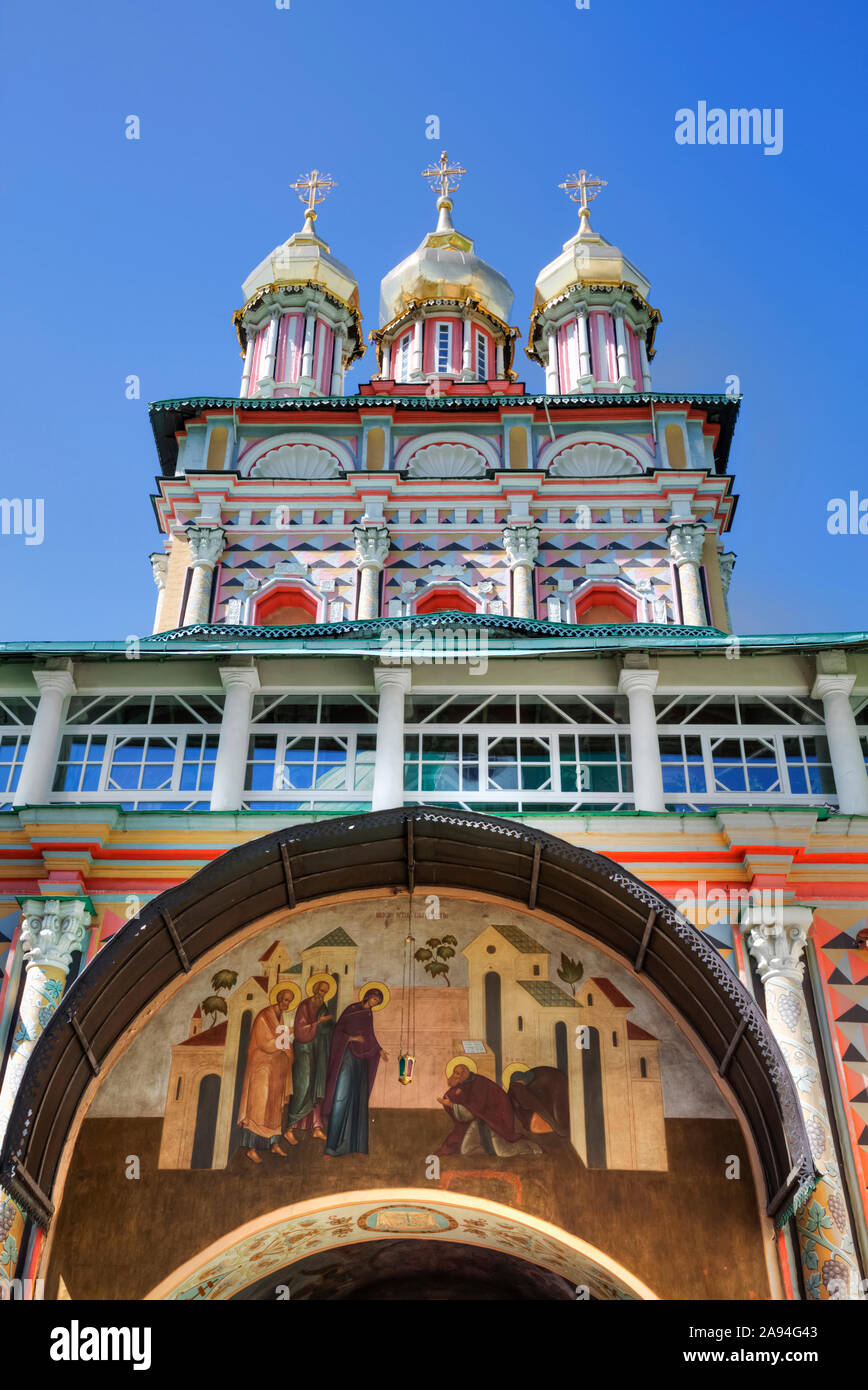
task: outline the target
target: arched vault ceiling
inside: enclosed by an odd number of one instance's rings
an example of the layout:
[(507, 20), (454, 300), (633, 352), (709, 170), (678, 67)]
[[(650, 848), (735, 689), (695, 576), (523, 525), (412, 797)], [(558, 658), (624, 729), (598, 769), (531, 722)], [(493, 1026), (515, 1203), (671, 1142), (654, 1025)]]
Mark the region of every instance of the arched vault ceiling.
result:
[(46, 1227), (54, 1212), (52, 1198), (67, 1141), (84, 1106), (95, 1073), (154, 1000), (239, 931), (281, 910), (314, 905), (320, 898), (382, 890), (445, 889), (496, 896), (551, 917), (597, 942), (649, 981), (698, 1038), (729, 1085), (752, 1134), (765, 1181), (767, 1212), (779, 1221), (812, 1187), (815, 1172), (793, 1082), (761, 1011), (709, 943), (663, 897), (609, 859), (524, 826), (469, 812), (410, 807), (291, 827), (229, 851), (183, 884), (156, 897), (106, 944), (69, 991), (37, 1044), (17, 1097), (0, 1162), (0, 1183)]

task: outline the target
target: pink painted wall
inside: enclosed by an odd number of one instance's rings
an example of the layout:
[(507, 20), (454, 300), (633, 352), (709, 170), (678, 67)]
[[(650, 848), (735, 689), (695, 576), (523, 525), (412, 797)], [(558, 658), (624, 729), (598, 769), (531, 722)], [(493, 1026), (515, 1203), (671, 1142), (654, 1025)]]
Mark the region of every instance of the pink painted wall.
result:
[(643, 382), (638, 339), (635, 333), (628, 326), (627, 331), (631, 369), (635, 384), (635, 389), (640, 392), (643, 388)]
[(318, 363), (320, 363), (319, 373), (316, 379), (317, 385), (322, 394), (330, 394), (334, 349), (334, 333), (332, 329), (318, 319), (314, 348), (314, 372)]
[(618, 380), (617, 355), (614, 325), (611, 315), (605, 313), (604, 318), (606, 333), (606, 349), (608, 380), (614, 383)]
[(449, 323), (452, 329), (451, 348), (451, 360), (446, 370), (450, 374), (456, 374), (461, 370), (463, 343), (463, 324), (461, 319), (451, 316), (436, 317), (425, 321), (423, 361), (423, 370), (427, 373), (433, 373), (437, 370), (436, 355), (437, 326), (441, 323)]

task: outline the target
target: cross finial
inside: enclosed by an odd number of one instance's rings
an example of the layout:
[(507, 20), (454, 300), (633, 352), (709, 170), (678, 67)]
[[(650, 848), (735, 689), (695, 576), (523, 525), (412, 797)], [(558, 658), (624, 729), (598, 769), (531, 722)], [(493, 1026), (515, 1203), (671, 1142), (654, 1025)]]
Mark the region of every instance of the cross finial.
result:
[(322, 200), (338, 184), (329, 176), (316, 169), (314, 169), (289, 186), (298, 194), (301, 201), (306, 204), (305, 219), (305, 228), (310, 224), (310, 231), (316, 218), (316, 204)]
[(577, 175), (573, 175), (559, 185), (573, 201), (580, 203), (580, 234), (584, 231), (590, 231), (589, 204), (598, 194), (601, 188), (607, 186), (607, 181), (589, 176), (586, 170), (581, 169)]
[(428, 181), (433, 190), (438, 192), (440, 197), (447, 198), (452, 191), (458, 187), (462, 176), (466, 173), (466, 169), (457, 164), (449, 165), (447, 151), (442, 151), (438, 164), (431, 165), (424, 171), (422, 176)]

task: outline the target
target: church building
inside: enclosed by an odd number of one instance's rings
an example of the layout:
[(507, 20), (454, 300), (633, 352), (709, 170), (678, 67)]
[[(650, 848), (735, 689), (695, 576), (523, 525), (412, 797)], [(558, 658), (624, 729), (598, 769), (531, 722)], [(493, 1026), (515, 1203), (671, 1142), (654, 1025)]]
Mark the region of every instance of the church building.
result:
[[(540, 245), (537, 283), (514, 290), (474, 245), (472, 197), (452, 206), (464, 169), (443, 155), (425, 171), (436, 207), (420, 205), (421, 244), (381, 278), (378, 325), (363, 326), (357, 280), (320, 229), (320, 201), (338, 186), (317, 169), (297, 181), (304, 224), (247, 275), (233, 326), (240, 356), (237, 395), (181, 396), (149, 406), (159, 472), (154, 491), (153, 633), (0, 645), (0, 1280), (51, 1299), (246, 1299), (334, 1297), (321, 1273), (327, 1252), (343, 1297), (381, 1277), (383, 1294), (424, 1298), (456, 1260), (481, 1292), (495, 1280), (525, 1298), (847, 1300), (865, 1298), (868, 1243), (868, 633), (734, 633), (730, 615), (738, 396), (652, 386), (662, 319), (643, 269), (591, 225), (591, 203), (606, 185), (583, 170), (560, 185), (579, 211), (561, 247)], [(544, 372), (544, 389), (525, 386), (529, 360)], [(88, 1199), (90, 1173), (103, 1174), (100, 1203)]]

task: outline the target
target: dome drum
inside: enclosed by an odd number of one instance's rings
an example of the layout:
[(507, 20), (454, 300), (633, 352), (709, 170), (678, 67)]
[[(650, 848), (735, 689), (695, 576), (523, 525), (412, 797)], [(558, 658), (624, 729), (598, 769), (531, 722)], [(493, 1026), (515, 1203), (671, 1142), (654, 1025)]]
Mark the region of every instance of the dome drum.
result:
[(515, 341), (519, 331), (484, 310), (477, 301), (437, 299), (412, 304), (390, 323), (369, 335), (375, 344), (378, 360), (377, 378), (401, 384), (449, 379), (460, 382), (510, 382), (516, 376), (512, 368)]
[(547, 394), (638, 392), (650, 390), (651, 380), (649, 363), (654, 354), (653, 340), (659, 313), (633, 292), (633, 286), (580, 286), (534, 311), (526, 354), (545, 368)]
[(364, 354), (360, 313), (353, 305), (343, 304), (314, 283), (295, 286), (271, 286), (261, 291), (234, 319), (245, 358), (240, 397), (276, 397), (343, 394), (345, 373), (348, 366)]

